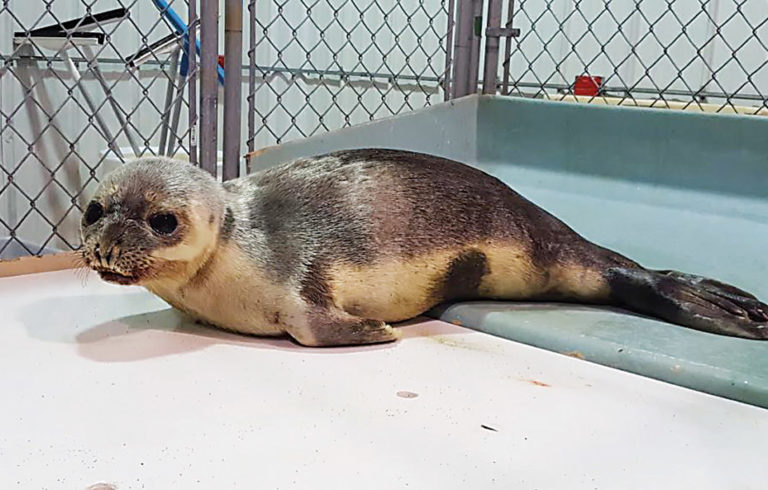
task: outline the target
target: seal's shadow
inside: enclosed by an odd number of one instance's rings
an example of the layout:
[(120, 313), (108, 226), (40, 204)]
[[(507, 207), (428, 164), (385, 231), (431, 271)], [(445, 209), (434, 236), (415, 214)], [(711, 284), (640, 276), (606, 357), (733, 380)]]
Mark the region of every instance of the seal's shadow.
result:
[[(298, 353), (325, 354), (391, 348), (397, 343), (355, 347), (323, 348), (310, 348), (299, 345), (288, 338), (270, 338), (242, 335), (200, 324), (146, 292), (140, 291), (135, 293), (117, 294), (49, 297), (39, 301), (24, 309), (21, 318), (30, 336), (44, 341), (75, 344), (79, 355), (96, 362), (129, 362), (182, 354), (202, 350), (215, 345), (223, 344), (255, 349), (274, 349)], [(450, 326), (439, 328), (416, 322), (407, 322), (399, 326), (410, 327), (403, 330), (403, 338), (453, 333)]]

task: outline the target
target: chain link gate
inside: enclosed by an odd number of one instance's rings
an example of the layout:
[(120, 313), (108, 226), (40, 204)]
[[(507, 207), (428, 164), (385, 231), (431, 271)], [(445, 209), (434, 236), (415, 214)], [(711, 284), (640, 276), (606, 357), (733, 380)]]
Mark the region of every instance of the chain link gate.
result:
[[(500, 68), (494, 58), (488, 58), (488, 48), (493, 49), (493, 37), (486, 37), (486, 75), (485, 92), (557, 100), (714, 112), (768, 115), (768, 9), (764, 0), (668, 0), (661, 2), (641, 0), (604, 0), (596, 2), (556, 0), (487, 0), (488, 28), (501, 28), (507, 40)], [(457, 24), (469, 21), (457, 17)], [(509, 32), (513, 26), (518, 32)]]
[[(216, 172), (216, 134), (228, 135), (219, 116), (221, 87), (225, 85), (224, 66), (215, 66), (219, 40), (228, 38), (219, 34), (218, 3), (201, 2), (193, 13), (185, 0), (102, 0), (98, 1), (3, 0), (0, 10), (0, 259), (78, 249), (80, 215), (100, 178), (123, 162), (140, 155), (168, 155), (197, 162), (197, 139), (203, 167)], [(418, 108), (447, 99), (453, 0), (264, 0), (245, 3), (241, 73), (245, 74), (239, 113), (247, 106), (240, 137), (251, 150)], [(210, 87), (211, 75), (219, 80)]]
[(190, 154), (188, 118), (181, 117), (182, 109), (188, 108), (185, 83), (194, 77), (181, 53), (184, 38), (171, 15), (178, 9), (187, 11), (183, 1), (157, 2), (134, 0), (62, 2), (40, 1), (13, 2), (5, 0), (0, 8), (0, 191), (0, 259), (70, 250), (79, 247), (78, 227), (81, 211), (103, 175), (130, 157), (163, 154), (185, 157)]
[(248, 54), (250, 65), (248, 150), (252, 151), (270, 144), (364, 122), (377, 118), (420, 108), (448, 98), (446, 89), (450, 60), (447, 48), (451, 43), (453, 0), (335, 0), (280, 0), (252, 1), (248, 4), (251, 26)]

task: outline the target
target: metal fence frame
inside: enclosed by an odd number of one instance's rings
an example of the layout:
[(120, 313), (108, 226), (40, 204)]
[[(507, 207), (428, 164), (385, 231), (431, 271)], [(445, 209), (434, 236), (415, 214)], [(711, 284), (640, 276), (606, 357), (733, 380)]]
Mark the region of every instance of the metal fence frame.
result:
[[(224, 0), (222, 13), (218, 1), (152, 0), (155, 15), (145, 24), (147, 9), (135, 10), (145, 0), (113, 0), (99, 4), (86, 0), (65, 4), (47, 0), (36, 0), (42, 9), (8, 0), (0, 4), (0, 27), (10, 24), (28, 44), (28, 50), (5, 48), (0, 38), (0, 83), (22, 93), (18, 106), (0, 93), (0, 160), (6, 153), (5, 136), (13, 135), (16, 155), (8, 168), (0, 163), (0, 207), (11, 198), (19, 212), (10, 216), (0, 211), (0, 261), (12, 247), (23, 254), (36, 255), (79, 247), (75, 223), (100, 177), (106, 158), (123, 162), (130, 156), (123, 147), (128, 141), (133, 155), (178, 154), (213, 174), (225, 180), (238, 177), (244, 159), (240, 127), (246, 125), (246, 151), (258, 150), (256, 135), (268, 125), (269, 108), (259, 104), (254, 93), (272, 82), (263, 75), (286, 74), (297, 77), (328, 77), (348, 81), (359, 99), (378, 90), (382, 104), (360, 111), (366, 119), (398, 113), (450, 98), (454, 0), (372, 2), (365, 7), (351, 0), (270, 0), (265, 2)], [(272, 2), (279, 17), (288, 6), (333, 10), (333, 27), (307, 23), (320, 37), (341, 31), (349, 37), (341, 48), (325, 49), (335, 57), (342, 49), (369, 49), (350, 42), (350, 35), (363, 32), (376, 53), (385, 59), (394, 53), (406, 58), (406, 66), (357, 64), (354, 69), (340, 64), (311, 70), (269, 62), (259, 65), (256, 47), (264, 37), (269, 19), (260, 19), (256, 7)], [(27, 104), (28, 112), (41, 120), (42, 133), (71, 148), (64, 156), (36, 154), (35, 146), (42, 140), (30, 127), (21, 133), (13, 125)], [(54, 85), (56, 102), (50, 111), (37, 98), (38, 83), (25, 84), (18, 66), (38, 62), (40, 71)], [(275, 142), (334, 129), (357, 122), (339, 105), (334, 121), (316, 128), (276, 133)], [(161, 84), (167, 105), (167, 121), (156, 128), (138, 127), (139, 105), (146, 103), (150, 111), (162, 111)], [(62, 49), (43, 52), (37, 30), (46, 24), (59, 31)], [(130, 58), (116, 42), (120, 29), (131, 31), (142, 49)], [(87, 179), (70, 190), (62, 185), (64, 165), (78, 165)], [(71, 203), (54, 213), (40, 205), (42, 197), (53, 188)], [(69, 107), (84, 126), (82, 133), (72, 126), (51, 136), (64, 122), (56, 121), (62, 109)], [(138, 92), (139, 101), (134, 108), (116, 100), (125, 80)], [(118, 23), (108, 26), (98, 19), (110, 2), (124, 11)], [(18, 171), (30, 171), (38, 167), (47, 176), (39, 183), (19, 185)], [(219, 15), (224, 26), (224, 67), (219, 66)], [(91, 53), (73, 41), (82, 36), (99, 40)], [(346, 9), (360, 16), (350, 24), (335, 17)], [(85, 156), (79, 146), (85, 141), (100, 152), (94, 157)], [(21, 237), (35, 226), (43, 236), (30, 242)], [(400, 93), (405, 102), (387, 106), (385, 97)], [(93, 96), (84, 88), (98, 82), (104, 90)], [(409, 22), (418, 16), (425, 26), (418, 33)], [(413, 45), (406, 50), (395, 40), (410, 36)], [(99, 65), (110, 65), (109, 77), (100, 77)], [(221, 132), (218, 104), (222, 104), (225, 131)], [(250, 28), (245, 53), (242, 28)], [(370, 88), (354, 88), (360, 80), (370, 82)], [(159, 73), (155, 79), (142, 78), (146, 72)], [(185, 129), (168, 130), (178, 120)], [(431, 46), (427, 51), (420, 42), (427, 38)], [(176, 33), (156, 41), (157, 36), (169, 32)], [(223, 161), (219, 163), (218, 147), (223, 148)], [(242, 115), (244, 105), (248, 107), (246, 123)], [(83, 16), (69, 22), (71, 14)], [(188, 9), (185, 24), (182, 9)]]
[[(188, 135), (194, 145), (194, 134), (167, 132), (172, 110), (166, 111), (170, 118), (141, 132), (132, 119), (136, 117), (139, 105), (132, 108), (121, 106), (113, 97), (120, 80), (111, 80), (102, 73), (99, 65), (114, 64), (123, 65), (122, 79), (132, 82), (146, 93), (159, 84), (159, 77), (145, 83), (141, 79), (140, 64), (160, 68), (177, 67), (179, 49), (173, 48), (174, 38), (179, 45), (187, 30), (174, 22), (171, 5), (182, 0), (152, 0), (159, 14), (143, 33), (140, 50), (131, 56), (114, 49), (112, 37), (121, 26), (136, 26), (129, 13), (139, 0), (117, 0), (119, 8), (97, 11), (92, 2), (81, 1), (81, 16), (68, 19), (57, 13), (53, 0), (43, 0), (45, 8), (37, 12), (30, 9), (31, 21), (25, 22), (13, 11), (12, 2), (5, 0), (0, 7), (0, 19), (11, 25), (10, 31), (3, 32), (8, 49), (0, 54), (0, 81), (4, 87), (19, 88), (23, 93), (20, 101), (3, 96), (6, 102), (0, 109), (0, 148), (4, 148), (7, 136), (26, 146), (27, 151), (16, 160), (0, 162), (0, 174), (4, 178), (0, 188), (0, 199), (12, 192), (28, 202), (28, 208), (19, 210), (19, 217), (0, 216), (0, 236), (6, 235), (8, 240), (0, 241), (0, 258), (8, 249), (17, 249), (16, 253), (38, 255), (54, 251), (50, 245), (56, 240), (61, 247), (72, 249), (79, 247), (78, 238), (62, 233), (63, 225), (79, 215), (89, 186), (98, 180), (96, 173), (108, 154), (124, 161), (125, 157), (117, 142), (117, 137), (124, 136), (135, 154), (151, 153), (149, 141), (159, 136), (161, 145), (173, 153), (181, 148), (195, 156), (192, 148), (184, 149)], [(189, 122), (196, 121), (195, 96), (184, 97), (183, 90), (195, 95), (195, 59), (192, 55), (184, 80), (167, 77), (166, 109), (175, 107), (177, 116), (182, 105), (189, 104)], [(77, 146), (89, 137), (89, 131), (103, 140), (110, 151), (94, 161), (82, 156)], [(32, 217), (49, 230), (48, 237), (32, 243), (18, 235), (19, 228)], [(59, 179), (68, 160), (78, 160), (86, 180), (73, 189)], [(55, 216), (48, 216), (39, 203), (52, 191), (69, 201), (69, 205)], [(68, 105), (88, 120), (81, 130), (72, 130), (57, 120)], [(39, 147), (45, 145), (41, 138), (47, 133), (56, 137), (65, 150), (56, 161), (45, 157)], [(19, 182), (19, 173), (33, 166), (45, 175), (39, 186), (31, 191)], [(60, 89), (65, 88), (68, 94), (63, 101), (37, 100), (37, 94), (42, 90), (47, 98), (46, 77)], [(28, 124), (40, 129), (37, 134), (27, 135), (13, 124), (22, 114), (28, 118)], [(148, 36), (164, 24), (177, 33), (154, 43)], [(102, 91), (98, 101), (84, 85), (96, 82)], [(104, 115), (110, 111), (118, 124), (111, 126), (105, 122)], [(149, 105), (159, 112), (159, 100)], [(189, 33), (194, 47), (194, 27)], [(167, 59), (163, 58), (166, 53), (174, 53)], [(189, 18), (195, 20), (193, 8)], [(179, 90), (172, 92), (171, 85)]]
[[(21, 92), (21, 104), (0, 93), (0, 159), (5, 155), (6, 136), (28, 149), (8, 167), (0, 161), (0, 206), (11, 191), (23, 202), (13, 217), (0, 214), (0, 236), (9, 235), (8, 243), (0, 241), (0, 258), (10, 244), (30, 255), (46, 254), (53, 242), (66, 249), (78, 248), (78, 241), (61, 229), (82, 211), (87, 192), (96, 184), (99, 167), (109, 152), (125, 161), (117, 137), (127, 141), (134, 154), (151, 154), (156, 136), (160, 153), (187, 154), (190, 161), (215, 175), (218, 171), (219, 91), (223, 84), (222, 179), (238, 177), (245, 153), (258, 152), (257, 136), (268, 130), (269, 142), (278, 143), (289, 137), (301, 137), (371, 119), (474, 93), (497, 94), (586, 102), (725, 112), (768, 114), (768, 88), (756, 84), (756, 74), (768, 74), (768, 15), (754, 19), (746, 18), (747, 0), (698, 0), (701, 9), (684, 18), (674, 11), (675, 0), (669, 0), (659, 17), (648, 16), (638, 0), (627, 18), (615, 15), (613, 0), (603, 0), (604, 9), (592, 17), (583, 12), (585, 2), (573, 2), (573, 12), (552, 12), (553, 0), (398, 0), (385, 4), (373, 0), (366, 5), (352, 0), (224, 0), (224, 67), (218, 66), (219, 2), (175, 0), (151, 0), (160, 15), (143, 29), (129, 14), (140, 0), (111, 0), (119, 5), (108, 21), (86, 0), (77, 3), (84, 16), (68, 21), (57, 14), (52, 0), (40, 0), (46, 9), (27, 24), (18, 17), (7, 0), (0, 5), (0, 27), (4, 19), (17, 30), (12, 50), (0, 53), (0, 82)], [(135, 121), (139, 107), (122, 107), (113, 97), (121, 80), (128, 80), (141, 90), (148, 110), (160, 112), (159, 100), (147, 99), (162, 78), (167, 78), (163, 122), (155, 127), (140, 129)], [(579, 96), (572, 80), (560, 68), (566, 59), (548, 51), (555, 37), (574, 48), (564, 56), (574, 58), (580, 74), (591, 81), (593, 60), (601, 56), (610, 69), (595, 95)], [(702, 54), (718, 41), (737, 55), (747, 42), (765, 56), (764, 63), (748, 66), (736, 57), (726, 62), (744, 82), (729, 91), (719, 78), (722, 69)], [(292, 120), (299, 115), (282, 108), (291, 121), (287, 130), (272, 131), (269, 117), (286, 101), (296, 80), (315, 83), (314, 88), (298, 89), (299, 111), (317, 113), (320, 124), (305, 130)], [(656, 63), (666, 60), (676, 69), (672, 82), (682, 80), (685, 90), (652, 80), (648, 86), (623, 79), (619, 72), (623, 62), (636, 59), (648, 77)], [(25, 78), (22, 70), (37, 65), (58, 88), (68, 90), (65, 102), (50, 109), (36, 95), (42, 81)], [(643, 60), (622, 30), (631, 16), (649, 29), (637, 42), (654, 41), (662, 50), (658, 60)], [(709, 32), (687, 64), (672, 59), (667, 52), (677, 42), (695, 43), (687, 31), (695, 21), (709, 23)], [(142, 49), (132, 57), (123, 56), (111, 43), (121, 21), (139, 33)], [(81, 155), (78, 144), (91, 133), (110, 149), (92, 162)], [(74, 188), (60, 182), (65, 160), (79, 161), (86, 180)], [(31, 217), (50, 234), (30, 246), (16, 232)], [(64, 128), (55, 120), (67, 103), (85, 120), (85, 129)], [(68, 148), (58, 160), (45, 157), (38, 148), (44, 133)], [(704, 63), (711, 77), (698, 85), (684, 81), (685, 69), (693, 63)], [(45, 177), (33, 190), (19, 183), (19, 172), (36, 164)], [(65, 204), (56, 216), (48, 216), (39, 202), (52, 189)], [(720, 28), (737, 21), (748, 27), (743, 43), (735, 45)], [(41, 134), (24, 133), (12, 123), (25, 108)], [(114, 81), (102, 74), (98, 66), (110, 63), (132, 67)], [(736, 10), (720, 20), (710, 12), (712, 2), (735, 2)], [(611, 58), (605, 45), (620, 38), (632, 48), (619, 59)], [(681, 31), (665, 41), (653, 30), (666, 18)], [(593, 59), (582, 57), (577, 48), (585, 38), (602, 46)], [(270, 45), (273, 29), (293, 29), (286, 45)], [(45, 37), (55, 36), (56, 29), (65, 33), (59, 49), (40, 49)], [(619, 27), (603, 39), (592, 27), (603, 18)], [(168, 76), (142, 80), (138, 64), (143, 62)], [(345, 89), (358, 99), (353, 109), (342, 107), (335, 99)], [(310, 29), (318, 42), (307, 46), (296, 37), (299, 29)], [(306, 10), (306, 18), (290, 20), (283, 10), (289, 5)], [(582, 33), (568, 34), (563, 26), (575, 18), (585, 26)], [(282, 58), (290, 48), (307, 59), (293, 66)], [(325, 110), (313, 106), (317, 91), (333, 101)], [(174, 129), (183, 107), (187, 108), (186, 131)], [(278, 100), (273, 106), (256, 100), (259, 89)], [(358, 60), (346, 66), (336, 59), (344, 50)], [(184, 23), (172, 9), (188, 5), (188, 23)], [(273, 18), (262, 18), (257, 10), (265, 5), (274, 7)], [(107, 95), (93, 98), (84, 88), (89, 83)], [(550, 20), (549, 33), (536, 29), (544, 15)], [(337, 112), (335, 124), (322, 122), (331, 107)], [(265, 50), (275, 52), (275, 59), (258, 63)], [(281, 77), (288, 88), (273, 88), (273, 77)], [(536, 62), (543, 59), (553, 68), (542, 73)], [(324, 7), (327, 25), (313, 17)], [(166, 27), (174, 35), (152, 41)], [(345, 9), (354, 16), (349, 24), (340, 19)], [(364, 105), (366, 94), (373, 94), (374, 108)], [(417, 17), (424, 27), (417, 31), (410, 22)], [(115, 117), (117, 124), (106, 123), (105, 112)], [(378, 62), (363, 62), (370, 52)], [(241, 128), (244, 123), (247, 137), (243, 146)], [(355, 45), (354, 38), (365, 40), (366, 46)], [(542, 48), (531, 54), (530, 42)], [(243, 124), (242, 109), (247, 106), (247, 118)], [(250, 32), (244, 47), (244, 27)], [(54, 24), (41, 31), (45, 20)], [(335, 78), (336, 88), (324, 81)], [(401, 60), (393, 67), (391, 57)]]
[[(674, 10), (675, 0), (665, 1), (666, 9), (656, 17), (647, 15), (642, 9), (643, 1), (636, 1), (630, 14), (621, 18), (613, 13), (611, 0), (603, 0), (604, 8), (596, 17), (588, 18), (581, 10), (582, 2), (574, 2), (572, 10), (557, 20), (559, 25), (556, 31), (547, 39), (534, 28), (545, 14), (556, 17), (551, 8), (551, 0), (508, 0), (506, 21), (502, 26), (501, 17), (504, 0), (487, 0), (487, 26), (484, 32), (479, 31), (476, 6), (484, 0), (467, 0), (459, 8), (457, 20), (456, 63), (456, 76), (468, 72), (457, 68), (473, 61), (479, 51), (479, 41), (482, 36), (485, 42), (484, 77), (482, 81), (482, 92), (570, 101), (713, 112), (768, 115), (768, 86), (758, 86), (754, 79), (759, 72), (768, 79), (768, 9), (759, 18), (750, 20), (744, 9), (750, 0), (733, 0), (734, 10), (720, 21), (713, 13), (719, 0), (698, 0), (698, 9), (689, 17), (684, 17)], [(573, 51), (566, 56), (574, 56), (583, 68), (579, 75), (589, 80), (600, 78), (595, 94), (579, 97), (574, 81), (565, 79), (559, 68), (566, 59), (554, 56), (548, 49), (557, 36), (572, 46)], [(718, 76), (728, 65), (737, 66), (741, 84), (734, 89), (727, 89)], [(739, 53), (749, 44), (760, 52), (763, 62), (749, 68), (739, 60)], [(698, 85), (686, 81), (685, 71), (696, 63), (702, 63), (710, 75)], [(705, 55), (717, 42), (726, 47), (733, 56), (717, 66)], [(725, 36), (724, 28), (740, 20), (748, 29), (747, 34), (738, 44)], [(618, 71), (627, 62), (637, 62), (645, 73), (637, 80), (624, 80)], [(650, 72), (662, 62), (667, 62), (676, 72), (670, 81), (657, 82)], [(636, 42), (628, 38), (623, 29), (631, 19), (640, 20), (647, 28)], [(620, 59), (612, 59), (605, 47), (618, 38), (632, 48)], [(670, 19), (680, 27), (671, 40), (664, 40), (655, 32), (662, 21)], [(615, 31), (605, 39), (599, 39), (592, 27), (603, 17), (616, 25)], [(645, 60), (635, 51), (638, 46), (649, 40), (657, 44), (661, 53), (650, 60)], [(591, 58), (580, 57), (577, 47), (586, 38), (600, 44), (601, 50)], [(587, 27), (574, 39), (569, 38), (562, 26), (574, 18), (580, 19)], [(688, 33), (695, 21), (708, 24), (708, 33), (699, 46)], [(678, 43), (696, 47), (695, 54), (683, 60), (675, 60), (670, 52)], [(520, 45), (535, 37), (543, 47), (532, 60), (526, 57)], [(515, 74), (511, 67), (511, 59), (518, 52), (528, 65), (523, 74)], [(548, 73), (538, 74), (534, 65), (538, 58), (549, 58), (555, 68)], [(459, 96), (477, 91), (478, 79), (471, 77), (454, 95)], [(607, 73), (590, 73), (590, 67), (599, 58), (611, 65)], [(532, 28), (521, 34), (519, 29), (513, 27), (514, 19), (523, 15)], [(544, 7), (538, 16), (529, 14), (526, 9), (536, 2)], [(506, 38), (505, 51), (499, 68), (499, 37)], [(470, 22), (476, 26), (469, 36), (472, 41), (467, 43)], [(533, 75), (534, 82), (521, 80), (528, 73)], [(674, 83), (682, 83), (685, 89), (673, 88)], [(473, 15), (468, 14), (472, 4), (476, 7)], [(467, 54), (467, 44), (471, 44), (472, 50)]]
[[(259, 150), (253, 136), (259, 131), (258, 117), (261, 116), (261, 126), (269, 126), (265, 119), (281, 106), (280, 98), (286, 94), (277, 88), (273, 93), (278, 99), (274, 108), (266, 108), (263, 112), (255, 100), (256, 82), (259, 78), (266, 87), (271, 84), (263, 82), (278, 75), (293, 79), (304, 77), (322, 80), (335, 79), (341, 84), (354, 80), (369, 83), (374, 92), (378, 90), (383, 99), (394, 91), (426, 94), (430, 88), (443, 92), (442, 100), (450, 99), (452, 56), (454, 0), (433, 0), (433, 4), (439, 1), (441, 6), (438, 11), (427, 12), (424, 1), (399, 0), (388, 3), (375, 1), (358, 7), (353, 0), (340, 0), (327, 3), (334, 6), (334, 19), (344, 8), (354, 8), (359, 16), (359, 22), (343, 27), (339, 36), (346, 36), (346, 41), (335, 47), (330, 45), (327, 38), (321, 38), (313, 47), (295, 43), (296, 36), (286, 45), (278, 45), (270, 41), (270, 29), (275, 29), (275, 23), (282, 23), (282, 28), (295, 30), (310, 25), (322, 33), (331, 28), (331, 24), (322, 27), (309, 13), (325, 2), (298, 0), (307, 10), (307, 17), (293, 25), (280, 14), (283, 2), (273, 0), (259, 3), (277, 5), (278, 14), (270, 18), (259, 18), (256, 12), (257, 1), (249, 0), (248, 7), (250, 34), (248, 52), (249, 65), (248, 120), (247, 148), (249, 153)], [(406, 63), (408, 69), (392, 67), (385, 61), (377, 67), (367, 66), (362, 60), (372, 45), (384, 61), (398, 48), (397, 41), (390, 46), (378, 45), (374, 37), (388, 31), (396, 38), (411, 29), (409, 22), (397, 26), (386, 21), (387, 16), (399, 13), (409, 17), (420, 12), (429, 18), (428, 32), (417, 35), (439, 38), (439, 52), (426, 53), (418, 44), (414, 50), (420, 49), (427, 60), (426, 66), (418, 70)], [(290, 45), (305, 53), (306, 61), (298, 66), (288, 66), (278, 58)], [(360, 60), (351, 69), (343, 67), (336, 62), (336, 56), (349, 47)], [(278, 59), (265, 65), (258, 63), (256, 53), (263, 48), (269, 48), (277, 52)], [(358, 49), (350, 40), (356, 29), (370, 35), (371, 43)], [(428, 95), (426, 104), (412, 104), (408, 102), (398, 107), (388, 107), (387, 116), (431, 104)], [(368, 25), (364, 18), (369, 12), (377, 10), (384, 15), (385, 23), (377, 25)], [(322, 65), (312, 57), (319, 48), (333, 56), (333, 62)], [(437, 56), (444, 56), (444, 64), (441, 69), (433, 59)], [(307, 98), (316, 93), (313, 88), (298, 94)], [(308, 132), (299, 131), (299, 138), (316, 133), (315, 129)], [(284, 141), (282, 134), (273, 134), (277, 144)], [(375, 87), (380, 84), (390, 84), (391, 88), (379, 90)], [(335, 98), (339, 91), (329, 91), (329, 95)], [(307, 111), (315, 111), (311, 104), (306, 104)], [(344, 127), (351, 123), (345, 114)], [(368, 113), (373, 119), (377, 107)], [(320, 110), (317, 115), (321, 118), (326, 114)], [(405, 84), (413, 84), (413, 89), (405, 88)], [(341, 21), (335, 20), (331, 23), (338, 26)], [(329, 130), (321, 122), (322, 130)], [(426, 73), (427, 67), (432, 73)]]

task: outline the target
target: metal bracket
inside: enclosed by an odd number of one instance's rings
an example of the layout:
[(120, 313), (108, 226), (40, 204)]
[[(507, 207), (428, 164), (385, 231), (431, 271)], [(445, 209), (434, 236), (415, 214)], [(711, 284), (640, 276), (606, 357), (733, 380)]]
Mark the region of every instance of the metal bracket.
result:
[(485, 37), (493, 37), (497, 38), (506, 37), (506, 38), (513, 37), (519, 37), (520, 33), (520, 28), (506, 28), (492, 27), (488, 27), (485, 32)]
[(134, 54), (126, 58), (126, 67), (130, 70), (136, 70), (144, 63), (164, 54), (173, 53), (177, 49), (182, 46), (183, 42), (182, 36), (175, 32), (142, 48)]

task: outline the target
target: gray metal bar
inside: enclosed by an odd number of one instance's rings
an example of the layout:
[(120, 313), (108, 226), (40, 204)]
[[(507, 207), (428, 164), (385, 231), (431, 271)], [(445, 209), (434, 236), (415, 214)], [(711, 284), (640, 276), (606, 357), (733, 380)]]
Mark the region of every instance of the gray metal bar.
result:
[[(344, 76), (349, 77), (358, 77), (368, 79), (381, 79), (385, 81), (391, 81), (393, 73), (365, 71), (352, 71), (281, 67), (270, 65), (255, 65), (255, 69), (263, 72), (267, 76), (277, 74), (302, 75), (314, 75), (328, 77)], [(26, 60), (46, 62), (63, 62), (63, 60), (53, 56), (19, 56), (11, 58), (0, 54), (0, 64), (7, 61)], [(403, 73), (395, 75), (400, 81), (441, 82), (441, 77), (421, 75), (411, 75)], [(101, 65), (114, 64), (125, 66), (125, 61), (117, 58), (102, 57), (98, 60)], [(164, 62), (149, 60), (141, 65), (154, 66), (162, 66)], [(77, 63), (88, 61), (84, 58), (72, 57), (73, 61)], [(241, 69), (245, 71), (252, 68), (250, 64), (242, 64)]]
[(159, 151), (160, 155), (171, 155), (168, 151), (168, 136), (171, 114), (173, 107), (173, 101), (177, 86), (176, 85), (178, 78), (178, 63), (181, 50), (180, 46), (172, 52), (170, 56), (170, 62), (166, 92), (166, 96), (162, 118)]
[[(173, 103), (173, 113), (170, 125), (170, 137), (168, 141), (168, 146), (166, 155), (173, 157), (176, 152), (176, 145), (179, 141), (178, 134), (178, 129), (181, 110), (183, 103), (183, 95), (182, 97), (183, 88), (180, 86), (178, 95)], [(187, 79), (190, 81), (193, 79), (189, 78)], [(191, 151), (189, 155), (192, 155)]]
[[(249, 155), (255, 150), (255, 101), (256, 79), (256, 59), (255, 55), (256, 43), (256, 12), (255, 10), (256, 4), (255, 0), (249, 0), (248, 10), (249, 12), (249, 69), (248, 118), (248, 137), (247, 142)], [(247, 167), (250, 169), (250, 156)]]
[(242, 63), (242, 32), (243, 0), (225, 0), (225, 75), (224, 98), (224, 125), (225, 129), (223, 137), (223, 168), (222, 177), (224, 181), (239, 177), (240, 160), (241, 121), (242, 117), (241, 102), (242, 72), (240, 68)]
[(452, 74), (451, 70), (452, 64), (453, 34), (454, 36), (454, 22), (455, 0), (449, 0), (448, 10), (447, 31), (445, 47), (446, 53), (444, 76), (444, 84), (443, 88), (444, 92), (444, 100), (448, 100), (451, 98)]
[(109, 103), (126, 137), (127, 138), (135, 156), (139, 156), (141, 152), (137, 143), (122, 111), (112, 93), (111, 89), (102, 74), (98, 66), (98, 60), (94, 55), (90, 47), (86, 45), (80, 48), (88, 59), (90, 70), (102, 88)]
[[(498, 74), (498, 65), (500, 38), (496, 35), (486, 35), (485, 48), (485, 62), (483, 81), (483, 94), (495, 94)], [(499, 29), (501, 24), (502, 6), (501, 0), (488, 0), (488, 9), (487, 28), (486, 32), (489, 34), (498, 34), (491, 29)]]
[(456, 33), (454, 42), (453, 53), (454, 57), (453, 64), (453, 74), (451, 98), (458, 98), (469, 94), (470, 56), (473, 20), (472, 9), (474, 4), (474, 0), (458, 0), (458, 8), (456, 18)]
[(482, 16), (483, 0), (473, 0), (472, 9), (472, 18), (471, 41), (469, 68), (468, 94), (478, 92), (478, 85), (480, 58), (482, 26)]
[(115, 138), (107, 126), (98, 112), (96, 106), (81, 81), (81, 75), (77, 67), (68, 54), (66, 49), (62, 49), (60, 53), (69, 69), (75, 83), (79, 88), (84, 99), (91, 111), (107, 141), (108, 146), (121, 160), (125, 160), (116, 142)]
[[(195, 48), (196, 44), (197, 34), (198, 17), (196, 8), (197, 0), (188, 0), (188, 44), (187, 48), (188, 66), (187, 78), (188, 86), (188, 116), (189, 138), (189, 160), (191, 164), (197, 165), (198, 161), (198, 145), (197, 141), (198, 127), (197, 94), (197, 64)], [(181, 80), (182, 86), (185, 80)]]
[[(511, 65), (511, 48), (514, 41), (512, 37), (507, 37), (505, 44), (504, 58), (502, 63), (503, 69), (502, 94), (507, 95), (509, 94), (509, 85)], [(512, 28), (514, 19), (514, 12), (515, 4), (514, 0), (509, 0), (507, 20), (505, 27), (509, 29)]]
[(98, 68), (94, 67), (93, 70), (94, 76), (100, 83), (120, 125), (136, 157), (141, 154), (141, 150), (135, 139), (133, 134), (129, 127), (128, 123), (114, 97), (112, 96), (111, 91), (106, 81)]
[[(201, 1), (200, 28), (201, 47), (200, 52), (200, 79), (201, 83), (200, 96), (200, 166), (217, 177), (217, 127), (218, 105), (218, 75), (217, 71), (218, 61), (218, 1), (209, 0)], [(190, 46), (190, 57), (194, 58), (194, 47)]]

